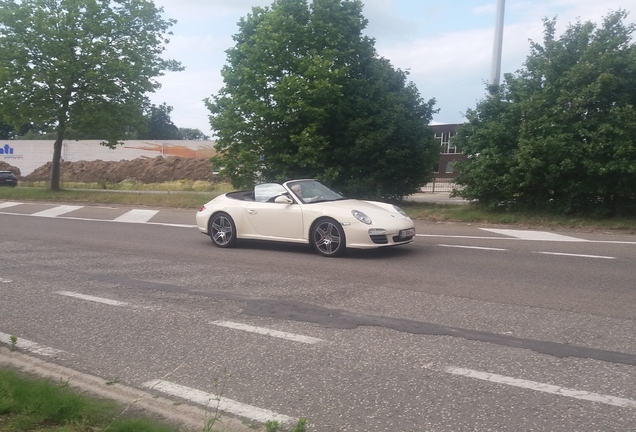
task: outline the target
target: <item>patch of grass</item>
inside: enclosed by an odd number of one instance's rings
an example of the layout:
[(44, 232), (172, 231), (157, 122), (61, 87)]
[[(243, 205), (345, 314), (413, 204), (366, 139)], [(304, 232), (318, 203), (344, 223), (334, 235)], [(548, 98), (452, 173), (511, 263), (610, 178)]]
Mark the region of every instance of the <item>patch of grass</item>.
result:
[[(20, 374), (11, 369), (0, 369), (0, 431), (10, 432), (25, 431), (73, 432), (171, 432), (184, 431), (145, 417), (136, 417), (126, 414), (130, 406), (123, 408), (114, 402), (93, 398), (78, 394), (71, 389), (68, 381), (55, 382), (47, 379), (37, 378)], [(227, 372), (221, 382), (215, 380), (215, 387), (219, 392), (217, 398), (213, 399), (212, 415), (202, 427), (201, 432), (220, 432), (214, 427), (217, 422), (221, 423), (222, 412), (219, 406), (228, 376)], [(296, 425), (285, 431), (294, 432), (306, 432), (306, 418), (301, 418)], [(268, 421), (265, 426), (267, 432), (283, 432), (277, 421)], [(256, 426), (260, 431), (263, 426)]]
[(408, 215), (414, 219), (425, 220), (433, 222), (455, 222), (493, 224), (507, 224), (521, 226), (528, 228), (546, 227), (551, 228), (564, 228), (588, 230), (619, 230), (636, 233), (636, 218), (621, 217), (600, 219), (591, 217), (574, 217), (566, 215), (556, 215), (543, 212), (522, 212), (494, 211), (475, 204), (460, 205), (452, 204), (415, 203), (405, 202), (400, 205)]
[(72, 432), (103, 431), (107, 429), (112, 432), (175, 432), (174, 428), (146, 419), (122, 417), (113, 422), (122, 410), (113, 402), (94, 399), (74, 393), (64, 383), (57, 385), (47, 380), (41, 379), (26, 378), (9, 369), (0, 370), (0, 431), (44, 430), (54, 432)]
[(151, 206), (182, 208), (189, 208), (196, 209), (221, 193), (219, 192), (159, 191), (155, 192), (106, 190), (94, 189), (63, 189), (57, 192), (51, 191), (44, 187), (19, 187), (15, 188), (0, 188), (0, 199), (24, 201), (35, 201), (61, 203), (92, 203)]

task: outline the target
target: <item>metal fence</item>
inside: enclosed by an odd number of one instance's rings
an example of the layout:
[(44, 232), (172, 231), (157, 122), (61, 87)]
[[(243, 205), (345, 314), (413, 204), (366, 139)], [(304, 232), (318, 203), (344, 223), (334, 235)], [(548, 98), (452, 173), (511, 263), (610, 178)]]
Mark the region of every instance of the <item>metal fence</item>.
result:
[(428, 192), (432, 193), (439, 192), (451, 192), (454, 188), (457, 189), (462, 188), (454, 183), (454, 179), (450, 178), (433, 178), (433, 181), (428, 183), (427, 185), (422, 187), (421, 190), (423, 192)]

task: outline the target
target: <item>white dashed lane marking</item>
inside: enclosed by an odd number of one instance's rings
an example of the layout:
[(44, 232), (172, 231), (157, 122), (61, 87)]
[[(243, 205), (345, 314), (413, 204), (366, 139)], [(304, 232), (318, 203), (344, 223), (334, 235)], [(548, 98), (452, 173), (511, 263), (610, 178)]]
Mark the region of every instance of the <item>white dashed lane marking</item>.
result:
[(443, 371), (450, 374), (477, 379), (490, 382), (547, 393), (583, 400), (601, 403), (620, 407), (636, 409), (636, 401), (619, 397), (572, 389), (547, 384), (479, 371), (449, 366), (444, 368)]
[(259, 334), (303, 343), (310, 344), (314, 344), (324, 341), (317, 338), (290, 333), (278, 331), (261, 327), (250, 326), (244, 324), (226, 321), (212, 321), (210, 324)]
[(605, 256), (592, 255), (578, 254), (566, 253), (546, 252), (536, 252), (534, 253), (549, 255), (564, 256), (575, 257), (590, 258), (601, 259), (612, 260), (616, 259), (615, 257)]
[(87, 295), (82, 294), (73, 292), (64, 291), (60, 291), (55, 293), (57, 294), (80, 299), (95, 302), (106, 304), (114, 306), (124, 307), (130, 305), (128, 303), (104, 298)]
[(146, 210), (134, 209), (114, 219), (115, 222), (140, 223), (146, 223), (159, 212), (155, 210)]
[[(17, 348), (37, 354), (45, 356), (54, 356), (58, 354), (63, 353), (63, 351), (41, 345), (35, 342), (25, 339), (18, 337), (16, 345)], [(0, 342), (2, 342), (11, 345), (11, 335), (0, 332)]]
[(61, 205), (63, 206), (58, 206), (42, 211), (31, 214), (31, 216), (44, 217), (55, 217), (77, 210), (82, 208), (82, 206)]
[(480, 250), (501, 251), (505, 251), (508, 249), (496, 248), (483, 247), (469, 246), (454, 245), (442, 244), (438, 244), (438, 246), (442, 247), (453, 248), (474, 249)]
[(154, 380), (142, 384), (144, 387), (156, 390), (166, 394), (182, 398), (201, 405), (214, 409), (218, 403), (219, 410), (250, 419), (258, 422), (265, 423), (270, 420), (277, 421), (285, 427), (285, 430), (298, 421), (296, 419), (268, 410), (248, 405), (229, 399), (224, 396), (220, 397), (214, 394), (201, 391), (166, 381), (158, 380)]

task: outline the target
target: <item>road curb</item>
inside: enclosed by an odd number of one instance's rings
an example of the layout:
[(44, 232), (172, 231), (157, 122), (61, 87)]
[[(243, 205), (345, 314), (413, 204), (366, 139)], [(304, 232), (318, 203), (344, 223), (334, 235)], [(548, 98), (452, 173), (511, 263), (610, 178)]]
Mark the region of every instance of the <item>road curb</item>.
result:
[[(133, 409), (153, 418), (159, 417), (164, 421), (187, 430), (202, 430), (206, 421), (214, 413), (197, 406), (190, 405), (180, 400), (173, 400), (145, 391), (123, 385), (119, 383), (108, 384), (105, 379), (77, 371), (69, 368), (45, 361), (18, 351), (12, 351), (4, 347), (0, 347), (0, 367), (8, 367), (29, 374), (49, 379), (53, 382), (67, 382), (70, 387), (84, 394), (115, 401), (126, 409)], [(248, 432), (261, 431), (265, 429), (247, 425), (235, 418), (231, 418), (224, 415), (219, 423), (215, 424), (214, 429), (220, 432)]]

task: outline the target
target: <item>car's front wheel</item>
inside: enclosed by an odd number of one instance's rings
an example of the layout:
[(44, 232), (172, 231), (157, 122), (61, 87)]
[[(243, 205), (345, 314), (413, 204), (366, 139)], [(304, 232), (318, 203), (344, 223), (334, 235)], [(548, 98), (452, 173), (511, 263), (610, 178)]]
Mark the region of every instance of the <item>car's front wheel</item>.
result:
[(336, 257), (344, 255), (346, 251), (346, 242), (344, 230), (338, 222), (330, 218), (328, 219), (319, 219), (313, 226), (310, 235), (311, 242), (315, 250), (322, 255), (328, 257)]
[(208, 232), (213, 242), (217, 247), (226, 248), (234, 247), (236, 244), (237, 234), (235, 225), (231, 217), (226, 213), (215, 213), (210, 220)]

